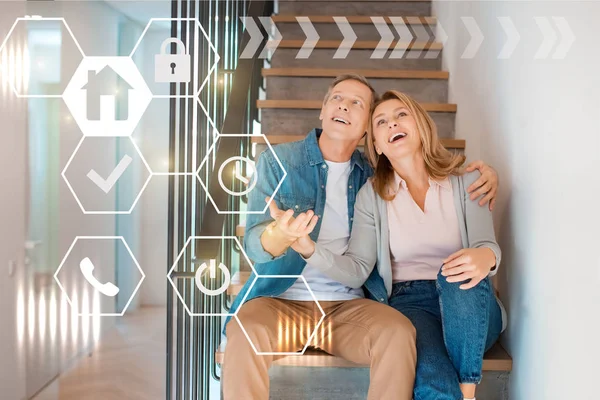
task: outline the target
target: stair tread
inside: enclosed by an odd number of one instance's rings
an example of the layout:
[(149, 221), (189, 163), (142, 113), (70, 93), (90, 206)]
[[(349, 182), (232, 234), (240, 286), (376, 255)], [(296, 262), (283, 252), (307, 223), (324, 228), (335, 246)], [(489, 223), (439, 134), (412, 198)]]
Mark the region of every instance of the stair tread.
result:
[[(399, 49), (418, 50), (442, 50), (443, 46), (442, 43), (436, 42), (431, 42), (417, 41), (413, 42), (407, 41), (393, 41), (389, 48), (398, 46), (400, 43)], [(277, 48), (299, 49), (303, 47), (305, 40), (299, 39), (291, 39), (287, 40), (282, 40), (278, 43)], [(318, 40), (314, 48), (317, 49), (339, 49), (343, 41), (341, 40)], [(356, 40), (351, 47), (353, 49), (362, 49), (375, 50), (380, 42), (378, 41), (360, 41)], [(266, 47), (273, 48), (275, 41), (269, 40)], [(347, 48), (346, 46), (341, 48)]]
[[(305, 135), (287, 135), (271, 134), (267, 133), (266, 135), (271, 145), (292, 142), (302, 140), (307, 136)], [(440, 138), (440, 140), (446, 148), (459, 149), (466, 149), (466, 141), (462, 139), (456, 139)], [(252, 143), (261, 144), (266, 144), (265, 140), (263, 136), (252, 136)], [(359, 146), (364, 146), (364, 138), (359, 144)]]
[[(359, 365), (346, 360), (340, 357), (336, 357), (317, 349), (308, 348), (303, 356), (287, 356), (274, 362), (276, 365), (285, 366), (301, 366), (324, 367), (366, 367), (363, 365)], [(512, 359), (503, 347), (497, 343), (484, 355), (483, 371), (510, 371), (512, 368)], [(236, 273), (232, 276), (231, 283), (228, 289), (228, 294), (238, 294), (240, 290), (251, 275), (251, 271), (242, 271)], [(215, 356), (218, 363), (223, 364), (224, 352), (218, 350)], [(239, 224), (238, 228), (244, 226)]]
[(295, 68), (266, 68), (262, 69), (262, 77), (274, 76), (295, 77), (329, 77), (333, 78), (344, 74), (355, 73), (363, 76), (367, 78), (382, 78), (413, 79), (449, 79), (449, 71), (423, 70), (397, 70), (355, 69), (311, 68)]
[[(294, 356), (288, 355), (274, 361), (274, 365), (283, 366), (321, 367), (356, 368), (365, 368), (369, 365), (360, 365), (336, 356), (333, 356), (321, 350), (313, 348), (308, 348), (303, 355)], [(512, 358), (500, 344), (496, 343), (489, 351), (485, 353), (483, 363), (483, 371), (512, 371)], [(215, 356), (216, 362), (222, 365), (224, 361), (224, 351), (216, 351)]]
[[(276, 100), (257, 100), (257, 107), (260, 108), (289, 109), (321, 109), (323, 104), (322, 100)], [(455, 113), (457, 110), (457, 104), (441, 103), (420, 103), (425, 110), (429, 112), (448, 112)]]
[[(335, 23), (334, 16), (316, 15), (273, 15), (272, 20), (276, 23), (298, 23), (296, 17), (307, 17), (313, 23)], [(406, 24), (414, 25), (423, 24), (432, 25), (437, 23), (437, 17), (404, 16), (398, 16), (403, 19)], [(350, 24), (374, 24), (370, 16), (349, 15), (345, 17)], [(388, 24), (392, 23), (389, 16), (382, 16)]]

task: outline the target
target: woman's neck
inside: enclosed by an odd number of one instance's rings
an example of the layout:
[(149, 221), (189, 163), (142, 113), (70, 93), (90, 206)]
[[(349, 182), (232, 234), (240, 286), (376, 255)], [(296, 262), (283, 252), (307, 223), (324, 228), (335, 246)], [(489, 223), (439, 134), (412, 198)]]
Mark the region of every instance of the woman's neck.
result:
[(426, 166), (421, 153), (418, 153), (413, 156), (405, 157), (401, 159), (391, 160), (390, 161), (394, 170), (406, 183), (408, 187), (422, 188), (429, 186), (429, 175), (427, 171)]

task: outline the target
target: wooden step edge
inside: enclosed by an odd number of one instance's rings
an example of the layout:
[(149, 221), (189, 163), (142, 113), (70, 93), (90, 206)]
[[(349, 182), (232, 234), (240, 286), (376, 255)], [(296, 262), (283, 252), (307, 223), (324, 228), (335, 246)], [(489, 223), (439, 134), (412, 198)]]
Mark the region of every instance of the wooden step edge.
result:
[[(241, 237), (243, 237), (245, 232), (245, 225), (244, 225), (241, 224), (236, 226), (236, 236)], [(261, 136), (260, 136), (261, 138), (263, 137)], [(264, 144), (264, 139), (263, 142)]]
[[(321, 110), (323, 103), (321, 100), (257, 100), (257, 107), (263, 109), (269, 108), (272, 109), (310, 109)], [(446, 112), (455, 113), (457, 110), (457, 105), (448, 103), (420, 103), (425, 110), (429, 112)]]
[(237, 272), (231, 277), (230, 284), (227, 289), (227, 294), (231, 296), (235, 296), (239, 294), (244, 285), (250, 277), (251, 272), (247, 271), (241, 271)]
[(323, 77), (334, 78), (340, 75), (353, 73), (361, 75), (367, 78), (408, 79), (432, 79), (449, 80), (449, 71), (421, 70), (383, 70), (361, 69), (335, 69), (313, 68), (262, 68), (262, 77)]
[[(378, 41), (356, 41), (350, 46), (341, 46), (342, 42), (341, 40), (318, 40), (313, 48), (318, 49), (332, 49), (345, 48), (369, 50), (375, 50), (380, 42)], [(438, 42), (427, 42), (417, 41), (413, 42), (405, 41), (395, 41), (387, 48), (393, 48), (409, 50), (443, 50), (443, 44)], [(271, 49), (276, 48), (299, 49), (303, 47), (305, 40), (300, 39), (300, 40), (291, 39), (289, 40), (281, 40), (277, 45), (277, 42), (272, 40), (267, 41), (266, 47)]]
[[(302, 15), (275, 15), (271, 17), (274, 23), (298, 23), (297, 17), (307, 17), (311, 23), (315, 23), (319, 24), (324, 23), (335, 23), (334, 16), (316, 15), (310, 15), (306, 16)], [(411, 16), (397, 16), (400, 18), (408, 25), (433, 25), (437, 24), (437, 17)], [(344, 16), (350, 24), (374, 24), (371, 16), (361, 16), (351, 15), (349, 16)], [(389, 16), (382, 16), (387, 24), (393, 24)]]
[[(318, 350), (307, 350), (304, 355), (292, 356), (285, 356), (273, 362), (275, 365), (284, 366), (324, 367), (359, 368), (368, 368), (368, 365), (355, 364), (340, 357), (333, 356)], [(483, 371), (508, 372), (512, 370), (513, 363), (511, 357), (501, 345), (497, 343), (485, 354), (483, 362)], [(224, 351), (216, 351), (215, 356), (216, 362), (223, 365), (224, 359)]]
[[(280, 135), (266, 134), (270, 144), (273, 145), (284, 143), (292, 142), (302, 140), (307, 136), (305, 135)], [(462, 139), (458, 139), (440, 138), (440, 140), (445, 147), (449, 149), (453, 149), (464, 150), (466, 147), (466, 141)], [(265, 140), (263, 136), (252, 136), (252, 143), (261, 144), (266, 144)], [(359, 144), (359, 146), (364, 146), (364, 138)]]

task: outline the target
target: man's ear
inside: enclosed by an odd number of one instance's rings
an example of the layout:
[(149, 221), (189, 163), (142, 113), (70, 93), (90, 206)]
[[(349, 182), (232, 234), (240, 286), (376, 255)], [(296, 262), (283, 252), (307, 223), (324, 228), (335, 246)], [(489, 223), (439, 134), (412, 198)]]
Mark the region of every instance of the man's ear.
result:
[(319, 116), (319, 120), (322, 121), (323, 121), (323, 113), (322, 109)]

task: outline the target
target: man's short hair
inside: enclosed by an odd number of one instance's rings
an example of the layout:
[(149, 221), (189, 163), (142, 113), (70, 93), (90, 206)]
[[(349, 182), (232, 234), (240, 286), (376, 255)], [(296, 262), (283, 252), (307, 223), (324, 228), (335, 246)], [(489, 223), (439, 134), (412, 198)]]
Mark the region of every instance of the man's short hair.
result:
[(359, 82), (363, 84), (369, 88), (371, 92), (371, 98), (370, 111), (372, 111), (375, 103), (378, 98), (378, 96), (375, 90), (369, 82), (364, 76), (354, 73), (350, 73), (348, 74), (343, 74), (338, 76), (332, 81), (324, 98), (324, 104), (327, 102), (335, 86), (340, 83), (347, 80), (354, 80)]

